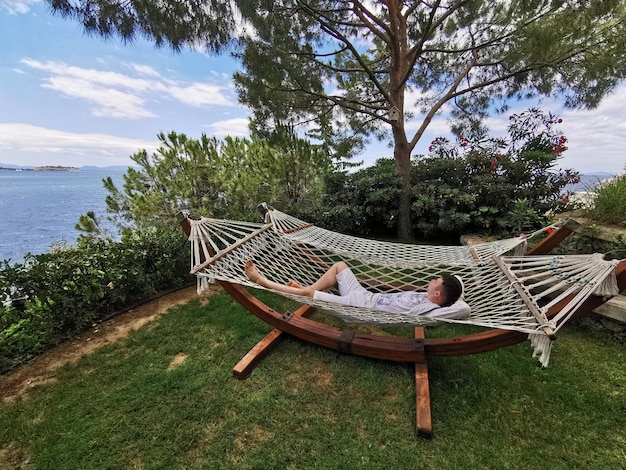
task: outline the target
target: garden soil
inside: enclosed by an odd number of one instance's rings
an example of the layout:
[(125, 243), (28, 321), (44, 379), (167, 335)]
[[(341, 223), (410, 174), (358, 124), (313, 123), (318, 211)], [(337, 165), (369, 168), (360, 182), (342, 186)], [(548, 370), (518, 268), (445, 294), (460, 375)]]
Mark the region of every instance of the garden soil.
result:
[(0, 377), (0, 402), (11, 401), (27, 392), (34, 386), (55, 381), (57, 369), (66, 364), (71, 363), (105, 345), (111, 344), (125, 337), (132, 331), (157, 318), (172, 307), (198, 298), (202, 301), (219, 290), (219, 286), (215, 285), (198, 296), (195, 286), (175, 291), (120, 314), (94, 327), (76, 339), (65, 342), (49, 350), (28, 363), (24, 364)]

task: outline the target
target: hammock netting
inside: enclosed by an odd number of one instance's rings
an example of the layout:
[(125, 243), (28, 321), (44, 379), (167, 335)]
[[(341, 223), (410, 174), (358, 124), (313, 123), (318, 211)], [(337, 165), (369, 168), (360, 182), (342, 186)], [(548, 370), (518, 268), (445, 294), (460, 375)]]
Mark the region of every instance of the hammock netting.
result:
[[(198, 277), (198, 290), (203, 290), (211, 281), (218, 280), (264, 289), (246, 278), (243, 267), (246, 260), (253, 260), (259, 272), (269, 279), (282, 284), (292, 280), (302, 285), (311, 285), (336, 261), (345, 261), (363, 285), (372, 292), (394, 292), (425, 289), (429, 281), (446, 273), (461, 276), (465, 286), (465, 301), (471, 308), (471, 314), (464, 319), (432, 318), (427, 315), (402, 314), (338, 304), (280, 292), (278, 294), (329, 312), (349, 323), (364, 323), (380, 325), (431, 325), (438, 322), (459, 323), (526, 332), (543, 365), (547, 365), (550, 352), (550, 338), (590, 295), (614, 296), (619, 292), (613, 270), (618, 262), (605, 260), (601, 254), (524, 256), (527, 239), (540, 233), (468, 246), (415, 245), (371, 240), (341, 234), (320, 228), (268, 207), (264, 223), (258, 223), (205, 218), (191, 221), (191, 272)], [(566, 306), (550, 319), (546, 317), (547, 310), (564, 299), (570, 299)]]

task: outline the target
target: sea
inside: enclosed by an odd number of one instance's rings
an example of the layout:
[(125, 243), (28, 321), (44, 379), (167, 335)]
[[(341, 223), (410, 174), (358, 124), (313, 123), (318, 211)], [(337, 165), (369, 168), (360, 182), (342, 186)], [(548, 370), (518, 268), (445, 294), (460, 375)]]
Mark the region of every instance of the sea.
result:
[(74, 228), (80, 216), (92, 210), (101, 219), (100, 227), (108, 230), (114, 240), (118, 234), (116, 226), (107, 220), (106, 205), (105, 199), (108, 193), (101, 180), (110, 176), (117, 187), (121, 190), (123, 183), (124, 167), (97, 168), (90, 167), (79, 171), (58, 171), (0, 170), (0, 260), (8, 260), (12, 263), (22, 263), (26, 253), (38, 254), (47, 253), (57, 246), (70, 246), (75, 245), (80, 232)]

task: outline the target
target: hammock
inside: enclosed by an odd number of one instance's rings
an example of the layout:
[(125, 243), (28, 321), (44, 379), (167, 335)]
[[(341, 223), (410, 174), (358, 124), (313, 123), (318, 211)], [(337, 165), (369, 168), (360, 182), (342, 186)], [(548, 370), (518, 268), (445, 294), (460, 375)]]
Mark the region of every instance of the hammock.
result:
[[(604, 260), (602, 255), (522, 256), (528, 240), (523, 236), (468, 246), (446, 246), (414, 245), (377, 241), (344, 235), (317, 227), (266, 206), (265, 223), (257, 223), (206, 218), (191, 221), (191, 272), (198, 277), (198, 290), (203, 290), (213, 280), (226, 281), (256, 288), (265, 289), (247, 279), (243, 270), (244, 261), (252, 259), (260, 272), (269, 279), (281, 283), (293, 280), (302, 285), (311, 285), (336, 261), (346, 262), (364, 286), (373, 292), (395, 292), (425, 288), (429, 281), (446, 273), (459, 275), (465, 283), (465, 302), (472, 308), (467, 318), (448, 318), (444, 309), (436, 309), (433, 315), (400, 314), (338, 304), (280, 292), (282, 296), (325, 310), (349, 323), (364, 323), (382, 325), (429, 325), (439, 322), (460, 323), (518, 331), (528, 334), (541, 363), (548, 366), (551, 339), (585, 300), (592, 295), (612, 296), (618, 293), (617, 282), (613, 273), (618, 262)], [(554, 317), (547, 319), (547, 310), (567, 298), (572, 298)], [(465, 303), (460, 301), (447, 309), (465, 308)], [(514, 251), (513, 256), (503, 256)]]

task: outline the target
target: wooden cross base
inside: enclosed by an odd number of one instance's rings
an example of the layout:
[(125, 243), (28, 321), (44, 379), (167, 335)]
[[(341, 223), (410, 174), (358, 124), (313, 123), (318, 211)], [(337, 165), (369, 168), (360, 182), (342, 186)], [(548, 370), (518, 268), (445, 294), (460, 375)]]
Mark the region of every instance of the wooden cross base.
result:
[[(415, 363), (416, 416), (416, 432), (419, 437), (432, 438), (432, 425), (428, 370), (425, 355), (423, 361)], [(233, 374), (235, 378), (243, 380), (250, 376), (255, 367), (274, 349), (284, 336), (285, 333), (277, 329), (273, 329), (242, 358), (233, 369)], [(424, 327), (415, 327), (414, 332), (414, 336), (416, 340), (416, 344), (420, 344), (423, 352), (423, 341), (425, 337)], [(307, 314), (311, 309), (309, 305), (304, 305), (293, 313), (293, 315), (301, 316)]]

